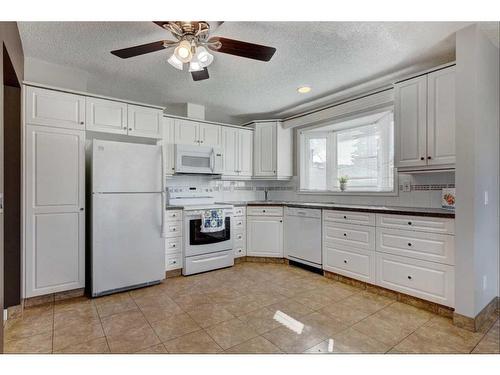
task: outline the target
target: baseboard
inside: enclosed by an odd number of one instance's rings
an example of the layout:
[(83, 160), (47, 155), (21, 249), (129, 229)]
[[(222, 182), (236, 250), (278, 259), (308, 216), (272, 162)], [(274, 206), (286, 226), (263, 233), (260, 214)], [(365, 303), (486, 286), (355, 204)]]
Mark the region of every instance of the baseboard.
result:
[(453, 319), (454, 325), (468, 330), (474, 332), (484, 332), (488, 330), (490, 326), (498, 317), (500, 313), (499, 311), (500, 307), (500, 297), (495, 297), (481, 310), (482, 311), (473, 318), (456, 313), (453, 314)]
[(24, 299), (22, 303), (23, 308), (28, 308), (41, 305), (54, 303), (55, 302), (64, 300), (72, 298), (80, 297), (84, 295), (84, 288), (77, 289), (66, 291), (53, 293), (45, 295), (28, 298)]
[(180, 269), (170, 270), (165, 272), (165, 278), (170, 278), (177, 277), (182, 275), (182, 269), (178, 268)]
[(350, 285), (354, 287), (387, 297), (396, 301), (410, 305), (418, 308), (423, 309), (441, 316), (449, 318), (452, 318), (454, 309), (449, 307), (415, 297), (399, 292), (387, 289), (376, 285), (361, 281), (329, 271), (324, 271), (324, 276), (331, 279)]
[(263, 263), (267, 263), (284, 264), (288, 261), (284, 258), (264, 257), (248, 256), (246, 256), (245, 259), (246, 262)]

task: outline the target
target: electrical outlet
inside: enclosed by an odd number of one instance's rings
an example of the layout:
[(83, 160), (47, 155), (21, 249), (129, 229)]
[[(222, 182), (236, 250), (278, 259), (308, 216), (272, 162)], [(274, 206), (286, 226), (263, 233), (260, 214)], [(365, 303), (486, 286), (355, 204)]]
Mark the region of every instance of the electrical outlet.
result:
[(403, 192), (410, 192), (411, 190), (411, 182), (408, 180), (403, 182)]
[(484, 194), (484, 204), (485, 206), (488, 205), (489, 201), (488, 191), (485, 191)]
[(484, 292), (487, 288), (487, 276), (485, 275), (483, 275), (483, 279), (482, 286)]

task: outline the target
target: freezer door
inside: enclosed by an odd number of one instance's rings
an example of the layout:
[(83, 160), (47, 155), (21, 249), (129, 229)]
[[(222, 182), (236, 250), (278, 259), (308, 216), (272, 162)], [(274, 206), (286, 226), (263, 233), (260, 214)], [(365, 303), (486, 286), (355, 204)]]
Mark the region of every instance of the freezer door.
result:
[(137, 193), (133, 194), (92, 194), (92, 295), (96, 296), (108, 291), (140, 285), (164, 279), (165, 273), (165, 263), (164, 240), (161, 236), (161, 193)]
[(98, 140), (93, 140), (92, 185), (92, 192), (162, 192), (162, 153), (160, 145), (150, 145)]

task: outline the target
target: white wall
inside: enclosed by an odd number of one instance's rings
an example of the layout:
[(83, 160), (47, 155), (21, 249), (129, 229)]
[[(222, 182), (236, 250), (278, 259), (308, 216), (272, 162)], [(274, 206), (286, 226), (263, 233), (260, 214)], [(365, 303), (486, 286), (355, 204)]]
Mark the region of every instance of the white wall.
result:
[[(457, 110), (456, 148), (457, 152), (456, 175), (457, 194), (456, 225), (456, 312), (469, 317), (475, 317), (494, 297), (499, 295), (499, 105), (499, 51), (482, 32), (476, 24), (459, 31), (456, 36)], [(485, 205), (485, 191), (489, 196), (489, 204)]]

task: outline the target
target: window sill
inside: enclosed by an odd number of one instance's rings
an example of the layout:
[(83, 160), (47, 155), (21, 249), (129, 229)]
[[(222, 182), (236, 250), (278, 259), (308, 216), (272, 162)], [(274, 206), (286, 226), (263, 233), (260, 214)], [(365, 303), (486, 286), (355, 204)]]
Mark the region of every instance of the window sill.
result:
[(303, 190), (297, 190), (297, 194), (302, 195), (313, 195), (336, 196), (392, 196), (390, 197), (398, 196), (398, 191), (377, 192), (361, 191), (343, 191), (345, 192), (337, 191), (325, 191)]

